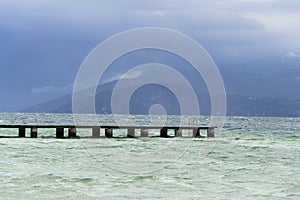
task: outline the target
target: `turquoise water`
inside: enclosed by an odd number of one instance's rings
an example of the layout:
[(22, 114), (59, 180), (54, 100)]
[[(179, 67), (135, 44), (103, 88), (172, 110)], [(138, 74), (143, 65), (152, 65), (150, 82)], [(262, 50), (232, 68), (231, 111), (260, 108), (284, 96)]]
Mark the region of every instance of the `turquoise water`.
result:
[[(165, 199), (300, 199), (300, 118), (261, 118), (227, 117), (223, 129), (216, 129), (216, 138), (212, 139), (165, 138), (121, 139), (64, 139), (46, 138), (55, 134), (53, 129), (39, 130), (39, 138), (35, 139), (25, 138), (0, 138), (0, 199)], [(18, 114), (0, 114), (0, 124), (14, 123), (41, 124), (59, 123), (64, 124), (73, 123), (69, 115), (36, 114), (32, 115)], [(0, 136), (7, 135), (17, 135), (17, 130), (0, 129)], [(101, 123), (112, 123), (112, 116), (99, 116)], [(142, 124), (148, 124), (147, 118), (141, 116), (134, 116), (135, 120)], [(90, 135), (90, 129), (83, 129), (77, 132), (81, 135)], [(208, 124), (209, 118), (200, 118), (199, 123)], [(169, 119), (168, 123), (175, 123), (177, 119)], [(154, 121), (159, 121), (161, 117), (154, 117)], [(191, 119), (187, 119), (184, 123), (190, 123)], [(122, 131), (115, 134), (123, 135)], [(124, 116), (124, 123), (128, 120)]]

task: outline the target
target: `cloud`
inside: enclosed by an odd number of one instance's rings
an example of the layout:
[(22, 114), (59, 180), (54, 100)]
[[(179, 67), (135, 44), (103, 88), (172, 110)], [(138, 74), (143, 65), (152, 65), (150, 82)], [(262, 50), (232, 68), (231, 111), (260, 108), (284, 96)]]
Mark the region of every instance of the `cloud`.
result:
[[(166, 0), (162, 1), (118, 0), (103, 1), (95, 0), (62, 0), (58, 1), (48, 0), (24, 0), (20, 1), (0, 0), (0, 29), (1, 33), (0, 44), (2, 77), (0, 81), (0, 85), (18, 86), (10, 96), (11, 88), (5, 87), (2, 91), (8, 99), (18, 99), (17, 95), (25, 91), (31, 93), (32, 98), (28, 97), (28, 102), (37, 101), (37, 96), (46, 96), (50, 98), (72, 90), (72, 85), (64, 86), (65, 83), (73, 81), (76, 71), (84, 58), (92, 48), (111, 35), (128, 29), (147, 26), (155, 26), (169, 28), (183, 32), (199, 42), (214, 58), (223, 58), (227, 61), (238, 59), (242, 60), (268, 56), (275, 54), (283, 55), (288, 52), (287, 57), (296, 57), (300, 55), (294, 52), (300, 52), (300, 28), (299, 24), (300, 18), (300, 1), (292, 0), (216, 0), (212, 1), (204, 0)], [(118, 80), (124, 75), (119, 70), (105, 80), (106, 82)], [(133, 79), (146, 74), (137, 74), (128, 77)], [(30, 78), (25, 81), (23, 77), (34, 76), (39, 78)], [(14, 78), (16, 70), (20, 75)], [(44, 77), (40, 78), (40, 73), (44, 73)], [(7, 100), (6, 104), (11, 104), (11, 100)]]
[[(252, 28), (262, 27), (258, 20), (254, 19), (248, 19), (239, 14), (246, 8), (239, 8), (239, 1), (200, 1), (192, 0), (184, 2), (177, 0), (168, 0), (161, 2), (153, 1), (145, 3), (134, 2), (126, 0), (122, 1), (109, 1), (101, 2), (101, 7), (98, 1), (92, 0), (87, 2), (83, 1), (72, 1), (64, 0), (59, 2), (49, 1), (26, 0), (21, 2), (13, 3), (15, 1), (5, 1), (1, 3), (2, 5), (2, 15), (7, 14), (4, 20), (0, 20), (0, 23), (12, 24), (28, 24), (45, 19), (49, 19), (63, 23), (70, 23), (93, 26), (98, 23), (103, 24), (120, 23), (125, 24), (134, 24), (143, 26), (143, 24), (150, 25), (172, 26), (173, 28), (182, 27), (189, 24), (196, 25), (194, 28), (202, 27), (208, 29), (212, 27), (215, 29), (228, 27), (228, 29), (234, 29), (240, 27), (244, 28), (248, 27)], [(160, 21), (162, 17), (169, 18)]]
[(107, 79), (103, 81), (103, 83), (107, 83), (115, 81), (122, 79), (123, 80), (129, 80), (137, 78), (141, 76), (142, 75), (142, 71), (133, 71), (126, 73), (126, 77), (125, 74), (118, 74), (110, 78), (107, 78)]
[(285, 57), (289, 57), (287, 58), (294, 57), (300, 57), (300, 54), (295, 53), (291, 51), (290, 51), (285, 55), (283, 56)]
[(53, 93), (60, 93), (65, 94), (72, 91), (73, 86), (74, 85), (70, 83), (70, 84), (65, 85), (61, 86), (46, 86), (34, 88), (32, 88), (31, 92), (34, 94), (44, 94), (48, 93), (46, 94)]
[(77, 0), (73, 1), (69, 0), (56, 1), (44, 0), (45, 1), (34, 0), (14, 1), (4, 0), (0, 2), (0, 25), (20, 30), (32, 27), (32, 31), (38, 31), (43, 29), (41, 27), (58, 31), (63, 31), (68, 28), (75, 34), (79, 32), (84, 36), (90, 36), (99, 37), (99, 35), (111, 35), (127, 29), (146, 26), (157, 26), (169, 28), (181, 31), (205, 43), (206, 47), (217, 46), (216, 41), (222, 40), (218, 48), (211, 49), (216, 52), (220, 49), (232, 49), (242, 55), (241, 49), (248, 49), (260, 51), (260, 47), (264, 49), (274, 49), (285, 48), (281, 51), (286, 52), (286, 49), (299, 49), (300, 43), (299, 35), (300, 27), (298, 24), (300, 20), (300, 15), (299, 10), (300, 2), (291, 0), (282, 1), (276, 0), (231, 0), (215, 1), (193, 0), (182, 1), (178, 0), (152, 1), (135, 1), (129, 0), (119, 1), (115, 0), (107, 1), (101, 1), (101, 5), (98, 0), (81, 1)]
[(166, 10), (137, 10), (133, 12), (137, 13), (136, 14), (136, 15), (144, 17), (163, 17), (167, 16), (170, 12)]

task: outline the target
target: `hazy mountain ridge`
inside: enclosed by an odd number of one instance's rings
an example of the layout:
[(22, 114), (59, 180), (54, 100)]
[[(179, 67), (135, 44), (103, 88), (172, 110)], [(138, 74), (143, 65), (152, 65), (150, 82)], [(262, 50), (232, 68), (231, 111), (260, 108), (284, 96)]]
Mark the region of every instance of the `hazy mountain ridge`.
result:
[[(252, 116), (295, 117), (300, 117), (300, 57), (296, 56), (272, 56), (242, 63), (229, 63), (218, 65), (223, 78), (227, 94), (227, 115)], [(161, 104), (166, 110), (167, 114), (172, 114), (176, 115), (180, 114), (180, 107), (174, 95), (164, 88), (156, 85), (144, 87), (134, 93), (129, 103), (129, 109), (131, 114), (148, 114), (149, 108), (154, 104)], [(22, 112), (38, 112), (61, 113), (72, 113), (72, 95), (70, 94), (59, 98), (31, 107), (22, 110)], [(102, 114), (107, 113), (111, 113), (111, 97), (116, 81), (112, 81), (98, 86), (96, 93), (96, 112)], [(202, 115), (210, 115), (210, 98), (207, 90), (200, 85), (193, 85), (196, 94), (200, 105), (200, 110)], [(84, 113), (84, 94), (82, 102)], [(191, 81), (197, 83), (196, 79)]]
[(229, 63), (218, 66), (221, 72), (226, 86), (227, 93), (239, 94), (244, 96), (271, 97), (281, 97), (295, 100), (300, 98), (300, 57), (272, 56), (242, 63)]
[[(276, 97), (254, 97), (228, 94), (227, 97), (227, 115), (236, 116), (259, 116), (282, 117), (300, 117), (300, 100), (292, 100)], [(131, 100), (129, 106), (130, 110), (130, 114), (148, 114), (149, 108), (154, 104), (160, 104), (167, 110), (167, 114), (176, 115), (180, 115), (180, 108), (178, 102), (173, 98), (164, 98), (162, 91), (164, 90), (160, 90), (155, 86), (149, 84), (147, 90), (142, 90), (136, 94), (136, 97)], [(72, 95), (71, 94), (31, 107), (21, 110), (21, 112), (50, 113), (72, 113)], [(114, 83), (108, 83), (103, 86), (102, 85), (97, 88), (96, 99), (96, 110), (98, 114), (111, 114), (111, 98), (112, 90), (107, 90), (108, 86)], [(207, 97), (200, 99), (200, 105), (201, 115), (210, 115), (210, 105), (208, 93), (204, 94), (202, 91), (201, 95)], [(157, 91), (158, 96), (155, 98), (149, 98), (149, 90)], [(83, 104), (84, 106), (84, 99)]]

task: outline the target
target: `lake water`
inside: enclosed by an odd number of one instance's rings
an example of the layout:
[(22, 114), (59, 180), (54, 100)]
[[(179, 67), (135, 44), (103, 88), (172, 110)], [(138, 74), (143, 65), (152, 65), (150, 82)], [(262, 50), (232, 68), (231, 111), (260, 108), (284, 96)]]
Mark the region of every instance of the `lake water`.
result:
[[(55, 131), (50, 129), (39, 130), (39, 138), (0, 138), (0, 199), (166, 199), (300, 199), (300, 118), (260, 118), (226, 117), (223, 129), (215, 129), (216, 137), (208, 139), (172, 138), (146, 138), (132, 139), (128, 138), (110, 139), (54, 139)], [(73, 124), (71, 115), (3, 113), (0, 116), (0, 124)], [(112, 116), (102, 115), (97, 117), (101, 124), (113, 124)], [(139, 124), (149, 125), (149, 119), (144, 116), (135, 116), (133, 120)], [(8, 136), (17, 135), (17, 130), (0, 129), (0, 136)], [(77, 130), (80, 136), (92, 135), (89, 129)], [(209, 123), (209, 118), (202, 117), (195, 121), (204, 125)], [(170, 125), (178, 123), (178, 118), (172, 117), (165, 122)], [(160, 123), (162, 117), (156, 116), (151, 119), (153, 123)], [(186, 117), (183, 123), (188, 125), (196, 120)], [(125, 123), (133, 117), (119, 117)], [(115, 134), (124, 135), (125, 131), (119, 130)], [(151, 130), (150, 134), (155, 134), (155, 130)], [(190, 135), (189, 131), (183, 134)]]

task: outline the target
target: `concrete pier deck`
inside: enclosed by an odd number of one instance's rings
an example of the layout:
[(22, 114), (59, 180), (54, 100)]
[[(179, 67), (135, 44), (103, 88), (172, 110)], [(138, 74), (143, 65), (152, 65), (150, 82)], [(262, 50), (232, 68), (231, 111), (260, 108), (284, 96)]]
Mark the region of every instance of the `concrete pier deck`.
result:
[[(37, 138), (39, 129), (56, 129), (56, 138), (80, 138), (77, 134), (77, 129), (91, 129), (92, 131), (91, 138), (100, 138), (100, 130), (103, 129), (105, 130), (105, 137), (110, 138), (114, 137), (113, 133), (115, 129), (126, 129), (127, 133), (126, 137), (132, 138), (136, 138), (136, 130), (140, 130), (140, 134), (139, 137), (149, 137), (148, 130), (151, 129), (155, 129), (159, 130), (159, 134), (156, 136), (165, 138), (174, 137), (182, 137), (182, 130), (192, 130), (192, 137), (206, 137), (210, 138), (215, 136), (214, 131), (216, 127), (204, 126), (193, 127), (187, 126), (179, 126), (181, 127), (173, 126), (166, 126), (162, 127), (158, 126), (96, 126), (88, 125), (84, 126), (66, 125), (23, 125), (17, 124), (13, 125), (0, 125), (0, 137), (5, 137), (1, 135), (1, 128), (10, 129), (18, 129), (18, 135), (14, 137), (26, 137), (26, 129), (30, 129), (30, 138)], [(206, 136), (202, 136), (200, 133), (200, 130), (206, 130)], [(170, 130), (174, 131), (173, 137), (168, 134)], [(63, 130), (68, 129), (68, 134), (66, 137)]]

